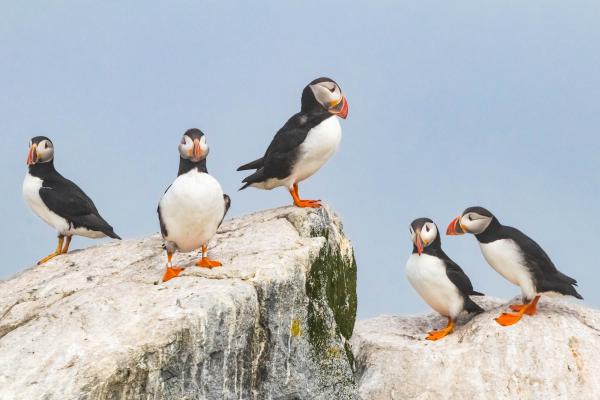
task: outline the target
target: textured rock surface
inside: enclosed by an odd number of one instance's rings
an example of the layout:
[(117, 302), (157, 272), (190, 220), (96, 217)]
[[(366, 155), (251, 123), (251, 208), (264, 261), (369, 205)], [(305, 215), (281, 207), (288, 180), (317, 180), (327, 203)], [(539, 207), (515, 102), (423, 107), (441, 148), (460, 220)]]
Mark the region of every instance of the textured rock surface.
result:
[(340, 222), (328, 209), (314, 210), (283, 208), (263, 212), (224, 222), (209, 251), (213, 258), (223, 261), (224, 267), (206, 271), (193, 265), (195, 255), (177, 255), (175, 261), (186, 268), (181, 277), (165, 283), (154, 284), (162, 276), (165, 260), (159, 236), (110, 243), (60, 257), (41, 267), (31, 268), (0, 284), (0, 399), (297, 399), (335, 399), (354, 398), (356, 393), (351, 366), (352, 355), (347, 341), (353, 330), (356, 308), (356, 267), (350, 242), (342, 235)]
[(476, 300), (489, 311), (463, 323), (454, 334), (436, 342), (424, 341), (425, 332), (445, 326), (445, 318), (433, 314), (420, 317), (402, 317), (384, 316), (358, 322), (352, 340), (357, 366), (357, 382), (362, 398), (371, 400), (410, 399), (426, 400), (431, 399), (598, 399), (600, 394), (600, 312), (562, 299), (542, 297), (536, 317), (526, 317), (519, 323), (510, 327), (501, 327), (492, 319), (507, 309), (506, 303), (491, 299)]

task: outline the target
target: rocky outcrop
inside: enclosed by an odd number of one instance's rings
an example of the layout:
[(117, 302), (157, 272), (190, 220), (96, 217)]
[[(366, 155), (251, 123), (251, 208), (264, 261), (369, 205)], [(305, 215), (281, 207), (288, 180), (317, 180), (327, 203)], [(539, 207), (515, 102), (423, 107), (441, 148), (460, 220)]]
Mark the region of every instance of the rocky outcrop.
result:
[(420, 317), (403, 317), (383, 316), (357, 323), (352, 343), (355, 354), (359, 392), (364, 399), (377, 400), (404, 399), (435, 400), (450, 399), (599, 399), (600, 392), (600, 312), (566, 300), (543, 296), (538, 307), (539, 314), (534, 317), (525, 316), (521, 322), (510, 327), (501, 327), (492, 319), (507, 309), (507, 304), (493, 299), (476, 299), (488, 311), (469, 320), (464, 317), (455, 333), (437, 342), (424, 341), (426, 331), (445, 326), (445, 318), (433, 314)]
[(351, 245), (342, 232), (339, 219), (326, 208), (318, 210), (287, 208), (267, 211), (224, 222), (209, 251), (212, 257), (223, 262), (224, 267), (207, 270), (193, 266), (195, 255), (176, 255), (176, 262), (186, 268), (180, 277), (165, 283), (157, 283), (163, 272), (165, 257), (159, 236), (109, 243), (56, 258), (44, 266), (31, 268), (10, 279), (0, 282), (0, 399), (255, 399), (336, 399), (355, 398), (349, 339), (353, 331), (356, 309), (356, 266)]

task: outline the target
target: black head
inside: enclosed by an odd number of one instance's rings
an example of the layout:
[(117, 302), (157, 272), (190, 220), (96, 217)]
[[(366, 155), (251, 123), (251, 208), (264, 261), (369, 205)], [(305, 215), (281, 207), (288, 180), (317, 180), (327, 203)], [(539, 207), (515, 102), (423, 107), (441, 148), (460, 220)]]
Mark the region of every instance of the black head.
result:
[(306, 113), (315, 112), (327, 112), (345, 119), (348, 113), (348, 103), (338, 84), (330, 78), (323, 77), (314, 80), (305, 87), (302, 94), (301, 103), (301, 111)]
[(436, 224), (430, 218), (417, 218), (410, 225), (409, 230), (414, 247), (414, 248), (420, 256), (427, 247), (441, 247), (441, 241)]
[(205, 160), (209, 152), (209, 148), (206, 142), (206, 138), (201, 130), (193, 128), (186, 131), (183, 136), (179, 145), (179, 149), (180, 157), (193, 163), (197, 163)]
[(27, 165), (32, 166), (38, 164), (52, 163), (54, 156), (54, 147), (52, 141), (48, 138), (44, 136), (36, 136), (31, 139), (29, 145), (29, 149), (27, 159)]
[(471, 233), (477, 235), (483, 233), (491, 226), (495, 226), (499, 223), (494, 215), (488, 210), (479, 206), (474, 206), (465, 209), (461, 215), (453, 220), (449, 225), (447, 231), (447, 235), (458, 235), (466, 233)]

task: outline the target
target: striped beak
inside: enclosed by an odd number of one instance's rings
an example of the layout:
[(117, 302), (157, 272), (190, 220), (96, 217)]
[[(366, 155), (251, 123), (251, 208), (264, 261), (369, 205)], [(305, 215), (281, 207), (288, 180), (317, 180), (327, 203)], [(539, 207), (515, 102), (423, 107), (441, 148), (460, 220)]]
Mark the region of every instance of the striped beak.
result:
[(38, 160), (37, 145), (36, 143), (32, 144), (29, 150), (27, 158), (27, 165), (30, 166), (36, 164)]
[(446, 233), (448, 235), (461, 235), (465, 233), (466, 232), (462, 227), (460, 223), (461, 216), (459, 216), (452, 220), (450, 224), (448, 226)]

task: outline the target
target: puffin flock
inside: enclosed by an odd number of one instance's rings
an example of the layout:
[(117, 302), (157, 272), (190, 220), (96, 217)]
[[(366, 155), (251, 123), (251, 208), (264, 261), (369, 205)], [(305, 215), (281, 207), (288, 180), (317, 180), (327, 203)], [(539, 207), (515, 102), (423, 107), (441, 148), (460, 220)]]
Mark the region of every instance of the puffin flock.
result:
[[(341, 141), (342, 133), (338, 118), (347, 119), (348, 103), (339, 86), (334, 80), (324, 77), (313, 80), (302, 91), (300, 112), (293, 115), (275, 135), (262, 157), (240, 166), (237, 171), (254, 170), (243, 181), (241, 190), (251, 187), (269, 190), (281, 186), (287, 188), (296, 207), (320, 208), (320, 200), (301, 199), (298, 184), (315, 174), (336, 151)], [(206, 162), (209, 150), (205, 134), (198, 129), (189, 129), (184, 134), (178, 146), (180, 160), (177, 177), (160, 198), (157, 211), (160, 228), (167, 256), (166, 268), (162, 280), (166, 282), (180, 274), (182, 268), (172, 264), (175, 252), (201, 252), (196, 265), (201, 268), (222, 267), (221, 262), (208, 258), (208, 243), (216, 233), (231, 205), (231, 200), (214, 177), (208, 173)], [(521, 288), (522, 304), (509, 305), (512, 312), (504, 313), (494, 320), (502, 326), (514, 325), (525, 315), (534, 316), (541, 293), (552, 292), (583, 299), (576, 289), (577, 281), (558, 270), (547, 254), (534, 240), (515, 228), (501, 224), (491, 212), (482, 207), (469, 207), (449, 223), (446, 235), (472, 234), (476, 237), (483, 255), (488, 264), (507, 280)], [(37, 262), (41, 265), (56, 257), (67, 253), (73, 236), (121, 239), (107, 221), (103, 219), (93, 202), (79, 186), (62, 176), (54, 167), (54, 144), (48, 137), (36, 136), (30, 140), (27, 158), (28, 172), (25, 177), (22, 190), (25, 201), (35, 214), (58, 232), (57, 249)], [(429, 218), (417, 218), (409, 226), (413, 249), (405, 267), (408, 280), (421, 297), (436, 311), (449, 320), (446, 327), (428, 333), (427, 340), (438, 340), (453, 332), (458, 315), (464, 311), (476, 314), (485, 311), (470, 297), (484, 295), (474, 289), (469, 277), (442, 249), (439, 231), (436, 224)]]

